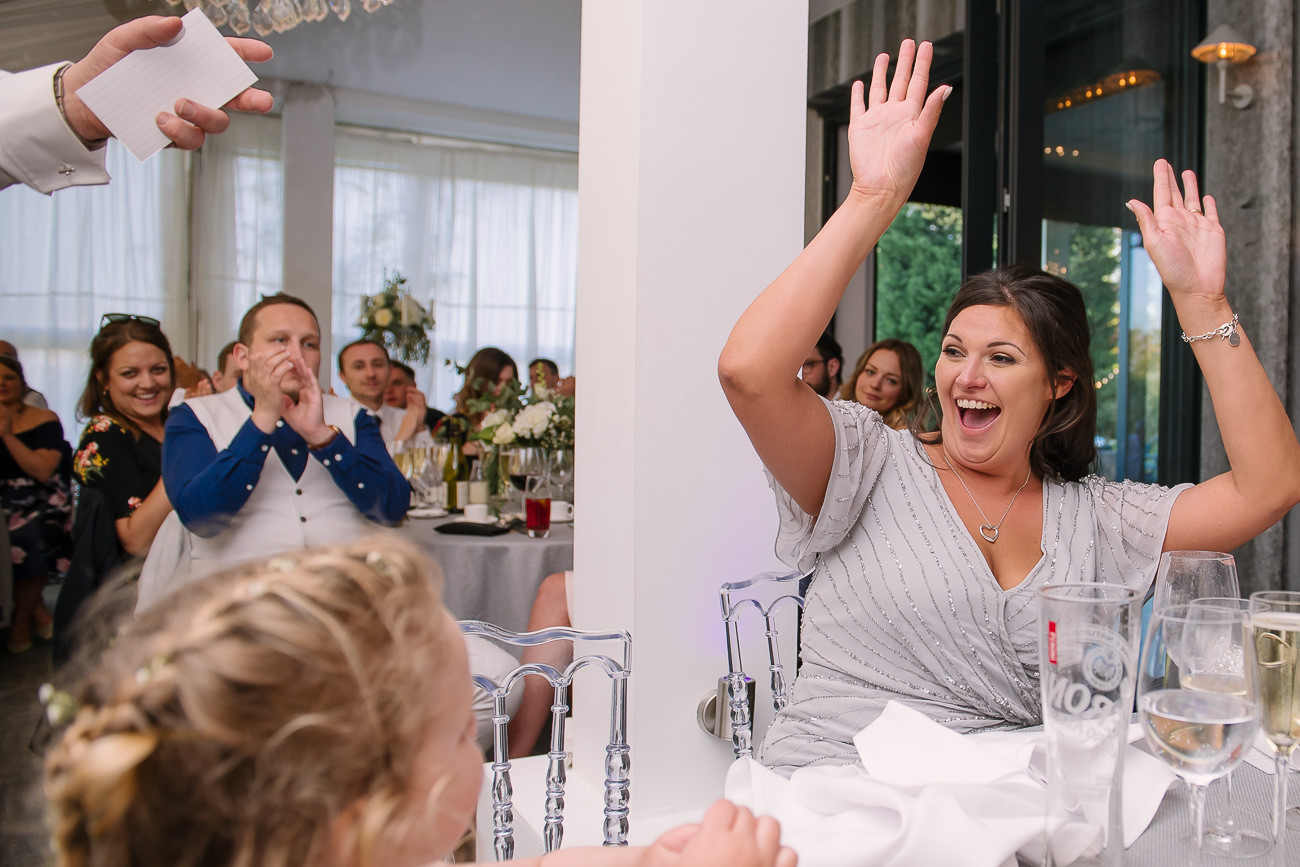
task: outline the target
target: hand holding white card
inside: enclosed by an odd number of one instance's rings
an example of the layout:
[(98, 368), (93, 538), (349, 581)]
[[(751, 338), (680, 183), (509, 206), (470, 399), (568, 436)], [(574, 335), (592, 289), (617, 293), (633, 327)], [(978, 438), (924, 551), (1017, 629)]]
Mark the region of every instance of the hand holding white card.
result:
[(142, 162), (170, 143), (158, 126), (156, 118), (160, 112), (173, 112), (177, 99), (186, 98), (201, 105), (222, 106), (257, 81), (257, 77), (199, 9), (195, 8), (182, 17), (183, 29), (170, 44), (133, 52), (78, 89), (76, 94), (110, 131)]

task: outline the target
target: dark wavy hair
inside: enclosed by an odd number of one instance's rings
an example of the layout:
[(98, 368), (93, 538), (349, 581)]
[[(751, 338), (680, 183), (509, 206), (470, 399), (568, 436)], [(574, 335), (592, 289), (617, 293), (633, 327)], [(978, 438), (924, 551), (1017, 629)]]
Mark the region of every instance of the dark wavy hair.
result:
[[(105, 385), (108, 368), (114, 353), (129, 343), (138, 341), (152, 345), (162, 351), (167, 360), (171, 382), (174, 388), (177, 381), (174, 359), (168, 339), (157, 325), (137, 319), (128, 319), (105, 324), (92, 340), (89, 351), (91, 363), (85, 387), (78, 402), (77, 411), (79, 420), (89, 420), (100, 414), (108, 416), (138, 437), (140, 433), (138, 426), (115, 407)], [(168, 408), (164, 405), (161, 420), (165, 422)]]
[(469, 415), (468, 401), (484, 396), (487, 390), (495, 388), (498, 383), (501, 371), (508, 367), (513, 368), (515, 372), (515, 378), (519, 379), (519, 368), (511, 356), (499, 348), (493, 347), (484, 347), (476, 351), (465, 368), (465, 380), (462, 389), (455, 394), (456, 409), (458, 413)]
[(908, 426), (917, 414), (925, 395), (923, 364), (919, 351), (909, 342), (894, 338), (887, 338), (873, 343), (858, 359), (850, 376), (845, 379), (839, 393), (840, 399), (856, 400), (855, 384), (873, 354), (879, 350), (887, 350), (895, 353), (898, 359), (901, 377), (900, 390), (897, 402), (883, 416), (890, 427)]
[[(1090, 351), (1091, 337), (1083, 295), (1074, 284), (1032, 266), (1018, 265), (974, 275), (963, 284), (948, 309), (941, 334), (947, 334), (955, 317), (967, 308), (977, 306), (1010, 307), (1021, 317), (1047, 370), (1049, 383), (1054, 390), (1065, 371), (1075, 376), (1074, 386), (1051, 404), (1031, 444), (1030, 461), (1033, 471), (1045, 477), (1058, 477), (1066, 481), (1078, 481), (1090, 472), (1096, 460), (1095, 438), (1097, 414), (1094, 367)], [(941, 443), (941, 434), (938, 430), (925, 439), (930, 442)]]
[(0, 364), (8, 368), (19, 377), (22, 388), (22, 394), (25, 396), (30, 390), (27, 383), (22, 365), (15, 357), (8, 355), (0, 355)]

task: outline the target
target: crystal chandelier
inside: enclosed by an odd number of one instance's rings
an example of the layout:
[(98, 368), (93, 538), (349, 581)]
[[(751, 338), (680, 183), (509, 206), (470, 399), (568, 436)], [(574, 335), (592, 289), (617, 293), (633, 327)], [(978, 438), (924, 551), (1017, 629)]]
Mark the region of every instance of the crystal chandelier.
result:
[[(167, 0), (168, 5), (177, 6), (183, 5), (188, 10), (199, 7), (216, 27), (228, 26), (237, 34), (243, 35), (251, 29), (261, 36), (289, 30), (303, 22), (322, 21), (332, 12), (341, 20), (347, 20), (351, 14), (353, 5), (351, 0)], [(368, 14), (391, 4), (394, 0), (358, 0)]]

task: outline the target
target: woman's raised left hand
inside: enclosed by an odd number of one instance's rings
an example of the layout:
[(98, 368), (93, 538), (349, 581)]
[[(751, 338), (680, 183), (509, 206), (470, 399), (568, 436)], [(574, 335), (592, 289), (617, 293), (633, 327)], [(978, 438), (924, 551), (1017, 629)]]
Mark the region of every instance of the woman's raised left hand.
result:
[(1171, 165), (1162, 158), (1154, 164), (1153, 209), (1135, 198), (1126, 204), (1136, 217), (1143, 237), (1144, 247), (1176, 302), (1181, 297), (1198, 297), (1217, 302), (1222, 301), (1226, 269), (1226, 244), (1223, 230), (1219, 223), (1216, 203), (1212, 196), (1200, 196), (1195, 173), (1189, 170), (1182, 173), (1183, 191), (1179, 191), (1178, 180)]

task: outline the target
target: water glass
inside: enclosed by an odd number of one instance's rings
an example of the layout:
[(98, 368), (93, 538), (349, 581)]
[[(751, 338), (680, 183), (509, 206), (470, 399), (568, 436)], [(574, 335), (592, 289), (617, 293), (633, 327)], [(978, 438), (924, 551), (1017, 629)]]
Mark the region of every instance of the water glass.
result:
[(1157, 611), (1169, 605), (1187, 604), (1196, 599), (1206, 597), (1240, 597), (1235, 559), (1231, 554), (1210, 551), (1180, 550), (1165, 552), (1161, 555), (1156, 577), (1153, 610)]
[(1138, 636), (1141, 622), (1141, 596), (1126, 586), (1098, 583), (1049, 584), (1040, 591), (1040, 667), (1044, 727), (1047, 738), (1048, 815), (1046, 865), (1086, 864), (1113, 867), (1123, 864), (1122, 801), (1122, 758), (1134, 695)]

